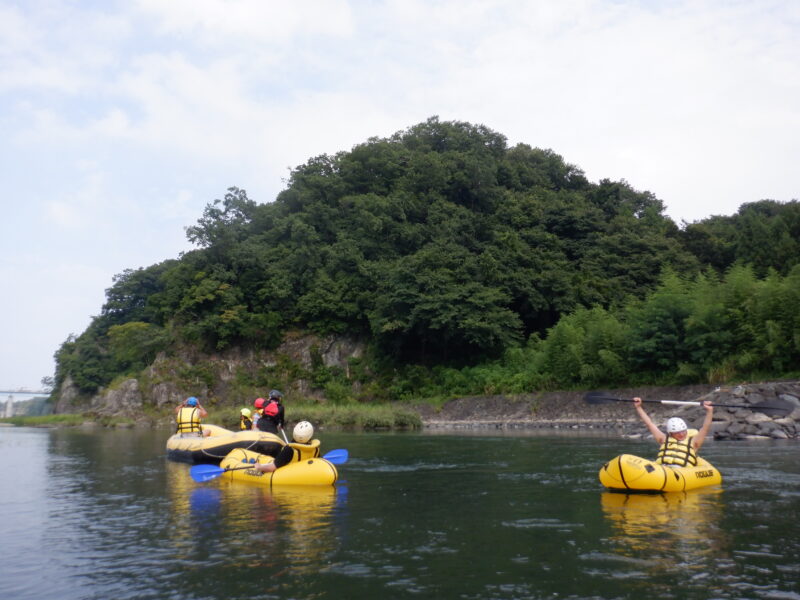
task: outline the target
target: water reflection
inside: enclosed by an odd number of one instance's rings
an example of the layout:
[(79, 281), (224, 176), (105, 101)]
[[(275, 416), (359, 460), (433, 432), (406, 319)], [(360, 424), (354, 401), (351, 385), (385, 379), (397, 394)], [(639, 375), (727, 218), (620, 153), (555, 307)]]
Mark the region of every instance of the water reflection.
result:
[[(240, 563), (243, 557), (251, 567), (290, 568), (294, 572), (315, 572), (326, 557), (335, 551), (347, 496), (347, 488), (343, 486), (286, 486), (272, 489), (240, 482), (221, 481), (199, 484), (192, 479), (187, 465), (168, 462), (166, 468), (170, 506), (171, 530), (177, 552), (183, 551), (182, 559), (196, 559), (200, 547), (204, 555), (213, 555), (222, 538), (228, 547), (241, 539), (242, 547), (238, 557)], [(245, 544), (252, 548), (248, 553)]]
[(680, 493), (650, 494), (628, 494), (608, 492), (601, 493), (601, 505), (604, 516), (613, 526), (614, 532), (610, 539), (617, 554), (627, 558), (652, 559), (653, 569), (664, 570), (679, 565), (684, 569), (691, 566), (706, 565), (710, 560), (718, 559), (728, 545), (725, 533), (720, 524), (723, 511), (722, 489), (717, 488)]

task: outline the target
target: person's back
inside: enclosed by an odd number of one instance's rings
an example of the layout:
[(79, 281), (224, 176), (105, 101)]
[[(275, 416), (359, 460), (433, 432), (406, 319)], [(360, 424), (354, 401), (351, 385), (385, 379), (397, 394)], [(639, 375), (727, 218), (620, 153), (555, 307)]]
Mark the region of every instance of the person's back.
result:
[(278, 435), (279, 431), (280, 419), (279, 415), (280, 411), (279, 405), (275, 402), (270, 402), (263, 408), (263, 413), (258, 420), (256, 424), (257, 428), (261, 431)]
[(183, 403), (176, 408), (176, 432), (182, 436), (202, 436), (203, 432), (200, 420), (208, 414), (195, 397), (190, 397)]

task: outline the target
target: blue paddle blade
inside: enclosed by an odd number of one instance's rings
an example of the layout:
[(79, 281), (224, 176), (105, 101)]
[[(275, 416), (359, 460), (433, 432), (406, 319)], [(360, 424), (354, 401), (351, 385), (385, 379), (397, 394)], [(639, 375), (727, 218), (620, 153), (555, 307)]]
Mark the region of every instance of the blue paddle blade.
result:
[(321, 457), (326, 460), (335, 465), (343, 464), (347, 462), (349, 455), (348, 451), (345, 449), (336, 449), (329, 452)]
[(206, 464), (202, 464), (191, 467), (190, 472), (191, 477), (197, 482), (202, 483), (218, 477), (224, 473), (226, 469), (214, 465)]

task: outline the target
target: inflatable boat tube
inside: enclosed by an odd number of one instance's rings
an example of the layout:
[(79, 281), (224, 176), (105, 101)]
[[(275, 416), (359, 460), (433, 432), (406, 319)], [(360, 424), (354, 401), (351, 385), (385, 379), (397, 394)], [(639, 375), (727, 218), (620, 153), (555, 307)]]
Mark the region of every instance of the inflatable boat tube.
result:
[(607, 462), (599, 471), (599, 478), (602, 485), (613, 491), (658, 493), (663, 492), (679, 492), (721, 484), (721, 473), (705, 460), (699, 457), (697, 466), (676, 467), (665, 465), (629, 454), (623, 454)]
[[(301, 458), (301, 453), (295, 452), (295, 460), (271, 472), (261, 472), (251, 468), (242, 468), (256, 464), (265, 464), (274, 461), (273, 457), (244, 449), (233, 449), (221, 462), (219, 466), (230, 470), (222, 475), (221, 479), (232, 481), (240, 481), (269, 487), (282, 486), (327, 486), (334, 485), (338, 478), (338, 472), (335, 465), (321, 457), (309, 458)], [(289, 444), (293, 447), (307, 445), (295, 444)]]
[(166, 445), (167, 457), (172, 460), (193, 464), (218, 464), (234, 449), (241, 448), (276, 457), (285, 444), (282, 438), (274, 434), (258, 431), (247, 430), (234, 432), (218, 426), (209, 424), (202, 424), (203, 431), (210, 431), (210, 436), (204, 437), (193, 434), (175, 434), (168, 438)]

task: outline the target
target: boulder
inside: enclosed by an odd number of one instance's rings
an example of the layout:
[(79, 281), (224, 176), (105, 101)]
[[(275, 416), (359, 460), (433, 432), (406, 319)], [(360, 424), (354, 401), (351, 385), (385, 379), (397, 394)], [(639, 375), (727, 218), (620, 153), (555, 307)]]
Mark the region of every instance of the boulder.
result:
[(749, 424), (757, 424), (769, 421), (772, 422), (772, 419), (768, 416), (762, 413), (758, 412), (753, 412), (745, 418), (745, 422)]

